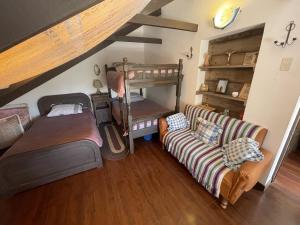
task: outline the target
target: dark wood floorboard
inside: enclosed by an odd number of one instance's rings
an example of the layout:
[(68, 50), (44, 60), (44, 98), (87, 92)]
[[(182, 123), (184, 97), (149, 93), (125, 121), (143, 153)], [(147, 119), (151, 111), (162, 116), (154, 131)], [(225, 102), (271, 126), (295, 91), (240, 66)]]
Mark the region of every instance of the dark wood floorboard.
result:
[(287, 155), (283, 161), (282, 165), (279, 170), (275, 180), (274, 185), (283, 190), (290, 195), (300, 199), (300, 150), (296, 150), (291, 152)]
[(49, 225), (90, 225), (94, 224), (115, 225), (203, 225), (209, 224), (220, 225), (289, 225), (300, 224), (300, 201), (287, 194), (276, 185), (272, 186), (264, 193), (257, 190), (253, 190), (246, 194), (233, 206), (229, 206), (227, 210), (220, 209), (218, 200), (209, 195), (172, 156), (160, 149), (158, 141), (148, 142), (136, 140), (136, 153), (121, 161), (105, 161), (104, 168), (89, 171), (22, 193), (10, 198), (0, 200), (0, 225), (7, 225)]

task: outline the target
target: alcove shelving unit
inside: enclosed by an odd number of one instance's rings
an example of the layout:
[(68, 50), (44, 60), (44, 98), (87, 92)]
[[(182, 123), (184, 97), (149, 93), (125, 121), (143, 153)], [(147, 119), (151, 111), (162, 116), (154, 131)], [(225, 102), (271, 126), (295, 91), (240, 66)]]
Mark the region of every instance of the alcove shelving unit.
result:
[(239, 102), (246, 103), (246, 99), (244, 99), (237, 97), (233, 97), (229, 95), (216, 93), (217, 92), (209, 92), (197, 91), (196, 94), (198, 95), (200, 94), (208, 96), (216, 97), (230, 100)]
[[(232, 97), (232, 92), (241, 92), (242, 88), (246, 83), (251, 85), (255, 68), (255, 64), (251, 65), (244, 65), (244, 60), (246, 53), (259, 53), (261, 43), (264, 29), (264, 25), (259, 25), (254, 28), (238, 33), (215, 39), (209, 41), (208, 49), (207, 53), (211, 56), (209, 66), (199, 66), (202, 71), (205, 71), (205, 76), (204, 83), (208, 85), (208, 91), (205, 92), (198, 90), (195, 95), (203, 95), (202, 104), (207, 104), (215, 109), (219, 112), (223, 112), (226, 108), (230, 111), (230, 116), (241, 119), (247, 103), (247, 100), (239, 97)], [(216, 92), (218, 81), (222, 79), (228, 81), (226, 93), (222, 94)], [(234, 51), (230, 59), (230, 63), (228, 65), (228, 57), (225, 53), (229, 51)]]
[(255, 68), (255, 66), (249, 65), (216, 65), (214, 66), (200, 66), (199, 68), (203, 71), (215, 70), (220, 69), (250, 69), (254, 70)]

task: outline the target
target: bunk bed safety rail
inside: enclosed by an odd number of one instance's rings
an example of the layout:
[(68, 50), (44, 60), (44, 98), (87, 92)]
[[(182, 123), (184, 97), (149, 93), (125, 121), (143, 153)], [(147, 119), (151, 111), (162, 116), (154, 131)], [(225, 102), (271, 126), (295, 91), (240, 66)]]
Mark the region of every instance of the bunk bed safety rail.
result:
[[(144, 80), (174, 80), (178, 79), (179, 71), (179, 65), (177, 64), (135, 64), (129, 63), (127, 64), (128, 74), (130, 74), (130, 81), (132, 81), (137, 80), (135, 81)], [(123, 63), (114, 63), (113, 65), (116, 69), (118, 71), (123, 71)]]

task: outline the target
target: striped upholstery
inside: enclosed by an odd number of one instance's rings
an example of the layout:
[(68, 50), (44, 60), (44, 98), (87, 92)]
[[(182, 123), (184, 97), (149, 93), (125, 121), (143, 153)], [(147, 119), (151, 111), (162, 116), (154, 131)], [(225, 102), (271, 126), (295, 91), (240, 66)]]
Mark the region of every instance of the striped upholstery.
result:
[[(164, 137), (163, 142), (167, 150), (184, 165), (198, 182), (202, 184), (207, 190), (215, 196), (219, 198), (220, 189), (223, 178), (230, 169), (226, 167), (222, 158), (221, 146), (229, 142), (238, 138), (245, 137), (255, 139), (257, 135), (263, 128), (250, 123), (249, 123), (213, 112), (197, 107), (191, 105), (187, 105), (184, 112), (187, 118), (190, 122), (190, 127), (187, 129), (178, 130), (173, 132), (168, 132)], [(197, 118), (200, 117), (211, 122), (221, 125), (223, 129), (223, 132), (217, 145), (213, 146), (205, 144), (194, 138), (191, 134), (192, 131), (196, 130), (197, 126)]]
[(222, 158), (223, 154), (220, 147), (217, 145), (213, 146), (205, 144), (196, 139), (191, 136), (191, 129), (184, 129), (171, 132), (167, 133), (164, 137), (163, 141), (168, 151), (182, 163), (186, 167), (196, 180), (212, 194), (217, 197), (219, 197), (221, 183), (226, 173), (230, 171), (225, 165)]
[(205, 110), (188, 104), (185, 108), (185, 114), (187, 118), (190, 122), (190, 128), (195, 131), (197, 127), (197, 118), (200, 117), (204, 119), (219, 125), (223, 128), (223, 132), (220, 138), (220, 146), (227, 144), (233, 140), (243, 137), (247, 137), (255, 140), (260, 131), (265, 128), (243, 121), (237, 119), (222, 115), (218, 113)]
[(184, 112), (184, 115), (185, 113), (187, 119), (189, 120), (190, 124), (190, 129), (192, 130), (196, 130), (197, 126), (197, 121), (195, 120), (199, 117), (205, 118), (209, 112), (209, 111), (206, 110), (198, 107), (196, 107), (192, 105), (186, 105)]

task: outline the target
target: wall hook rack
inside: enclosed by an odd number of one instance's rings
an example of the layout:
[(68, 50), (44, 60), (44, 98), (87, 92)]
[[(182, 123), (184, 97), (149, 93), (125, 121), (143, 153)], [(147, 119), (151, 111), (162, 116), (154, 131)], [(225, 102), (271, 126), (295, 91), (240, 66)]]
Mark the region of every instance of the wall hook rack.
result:
[(193, 47), (190, 47), (190, 52), (187, 54), (186, 55), (187, 59), (192, 59), (193, 57)]
[(286, 31), (288, 32), (287, 35), (286, 40), (284, 42), (274, 41), (274, 43), (276, 46), (280, 46), (284, 48), (288, 45), (292, 45), (297, 39), (296, 37), (293, 37), (291, 41), (290, 42), (290, 37), (291, 31), (293, 31), (296, 27), (296, 23), (295, 25), (294, 21), (291, 21), (286, 27)]

